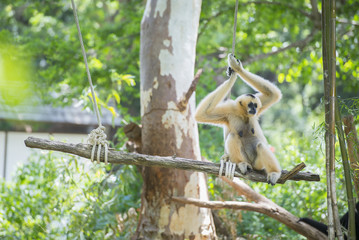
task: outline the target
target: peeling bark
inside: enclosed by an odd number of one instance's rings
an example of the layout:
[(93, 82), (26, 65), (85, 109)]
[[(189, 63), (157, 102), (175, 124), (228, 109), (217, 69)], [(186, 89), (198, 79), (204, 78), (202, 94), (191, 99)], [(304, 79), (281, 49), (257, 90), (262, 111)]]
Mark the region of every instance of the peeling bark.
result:
[[(142, 153), (150, 155), (167, 156), (175, 155), (181, 157), (200, 160), (199, 144), (197, 126), (193, 116), (195, 104), (194, 95), (189, 99), (188, 104), (184, 110), (178, 108), (178, 103), (190, 87), (194, 74), (195, 52), (201, 4), (201, 0), (188, 0), (184, 1), (168, 0), (148, 0), (141, 25), (141, 51), (140, 55), (141, 69), (141, 104), (142, 126)], [(173, 196), (189, 196), (208, 200), (208, 195), (205, 174), (198, 172), (191, 172), (155, 167), (145, 167), (142, 172), (144, 183), (142, 197), (141, 215), (135, 239), (211, 239), (215, 238), (214, 226), (210, 210), (193, 206), (179, 206), (166, 200)]]

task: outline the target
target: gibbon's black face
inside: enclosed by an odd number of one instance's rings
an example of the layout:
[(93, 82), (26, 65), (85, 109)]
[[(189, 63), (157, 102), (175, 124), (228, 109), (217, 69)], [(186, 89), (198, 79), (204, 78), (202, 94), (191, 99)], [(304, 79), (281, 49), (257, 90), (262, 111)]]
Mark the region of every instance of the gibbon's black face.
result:
[(256, 114), (257, 108), (257, 103), (250, 102), (248, 105), (248, 113), (251, 114)]
[(239, 104), (240, 104), (242, 108), (244, 108), (247, 114), (249, 115), (253, 115), (253, 116), (257, 114), (258, 110), (261, 106), (261, 103), (259, 99), (255, 95), (251, 94), (247, 94), (239, 97)]

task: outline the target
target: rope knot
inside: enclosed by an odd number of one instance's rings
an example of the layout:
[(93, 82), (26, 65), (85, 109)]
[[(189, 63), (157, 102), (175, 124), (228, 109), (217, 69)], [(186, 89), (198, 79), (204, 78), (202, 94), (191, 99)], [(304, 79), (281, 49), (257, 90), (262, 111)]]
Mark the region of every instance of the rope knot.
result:
[(95, 153), (96, 145), (98, 145), (97, 156), (97, 162), (100, 163), (101, 151), (101, 149), (102, 145), (105, 149), (105, 162), (107, 165), (108, 161), (108, 145), (107, 136), (105, 133), (105, 128), (104, 126), (100, 126), (97, 128), (92, 130), (88, 136), (87, 142), (93, 146), (91, 154), (91, 161), (94, 161), (94, 157)]

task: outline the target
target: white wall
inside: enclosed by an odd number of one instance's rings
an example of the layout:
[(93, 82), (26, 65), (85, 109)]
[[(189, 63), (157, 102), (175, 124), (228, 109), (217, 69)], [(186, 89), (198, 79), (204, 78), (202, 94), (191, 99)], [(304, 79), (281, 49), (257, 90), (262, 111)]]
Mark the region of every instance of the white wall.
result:
[[(4, 177), (9, 181), (19, 165), (25, 163), (30, 155), (34, 151), (42, 151), (38, 149), (30, 149), (25, 146), (24, 141), (29, 136), (49, 139), (50, 134), (46, 133), (36, 133), (14, 132), (7, 132), (8, 135), (7, 140), (7, 150), (6, 159), (4, 159), (5, 133), (0, 131), (0, 176)], [(85, 143), (87, 138), (87, 134), (61, 134), (57, 133), (50, 135), (55, 139), (53, 140), (64, 141), (70, 143)], [(5, 177), (3, 168), (6, 161), (5, 167), (6, 165)]]
[(5, 132), (0, 132), (0, 176), (3, 176), (4, 172), (4, 166), (5, 150)]

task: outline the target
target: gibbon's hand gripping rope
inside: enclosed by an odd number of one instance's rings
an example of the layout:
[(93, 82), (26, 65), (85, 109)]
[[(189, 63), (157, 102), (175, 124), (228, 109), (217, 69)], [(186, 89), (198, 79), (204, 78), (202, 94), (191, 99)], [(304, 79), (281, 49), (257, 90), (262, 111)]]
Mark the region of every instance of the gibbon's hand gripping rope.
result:
[(104, 146), (105, 150), (105, 158), (104, 160), (107, 165), (108, 161), (108, 146), (107, 137), (104, 131), (105, 129), (101, 122), (99, 111), (94, 90), (88, 65), (87, 60), (86, 54), (84, 46), (81, 32), (78, 19), (76, 7), (74, 0), (71, 0), (73, 11), (74, 16), (77, 28), (78, 36), (80, 43), (82, 51), (83, 58), (85, 63), (88, 80), (89, 82), (92, 95), (93, 105), (96, 115), (99, 127), (91, 131), (88, 137), (87, 141), (93, 146), (91, 154), (91, 161), (94, 161), (94, 157), (95, 153), (96, 145), (98, 145), (97, 156), (97, 162), (99, 163), (100, 162), (101, 154), (101, 146)]

